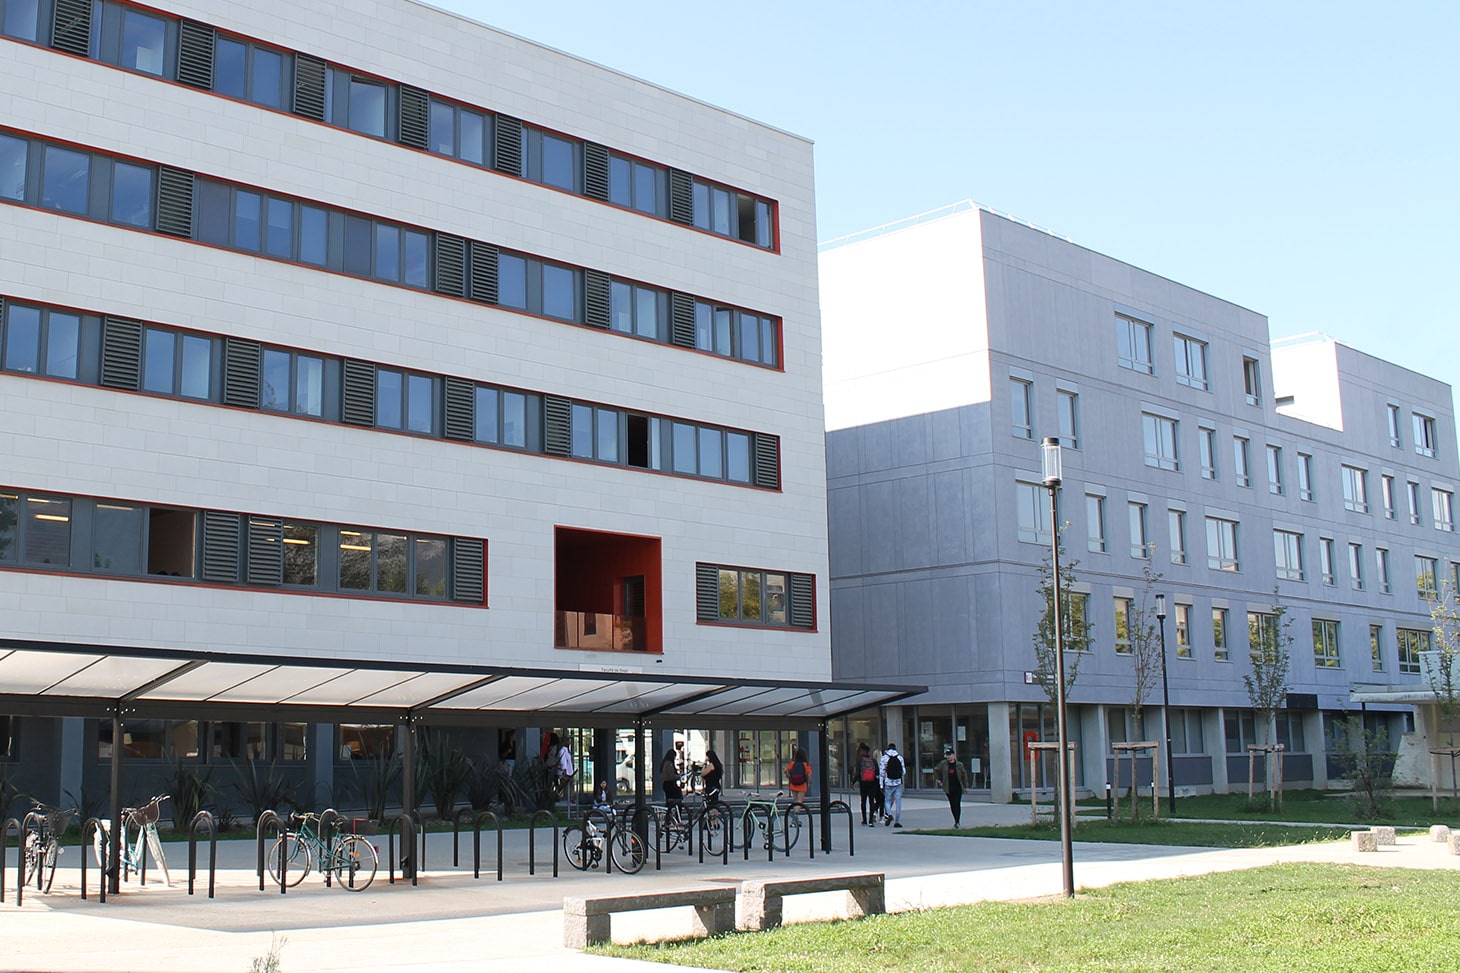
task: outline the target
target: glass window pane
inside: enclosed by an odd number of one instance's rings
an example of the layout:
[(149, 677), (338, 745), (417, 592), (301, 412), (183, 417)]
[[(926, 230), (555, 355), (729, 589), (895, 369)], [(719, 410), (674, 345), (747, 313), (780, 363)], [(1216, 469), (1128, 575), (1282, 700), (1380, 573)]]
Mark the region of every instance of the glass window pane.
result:
[(741, 312), (738, 314), (740, 331), (740, 358), (750, 361), (759, 361), (760, 357), (759, 326), (759, 319), (755, 316)]
[(402, 420), (402, 408), (403, 378), (401, 373), (381, 368), (377, 373), (376, 423), (378, 427), (397, 429), (401, 428)]
[(266, 349), (263, 353), (263, 362), (260, 404), (263, 409), (285, 411), (289, 409), (290, 370), (291, 356), (285, 352)]
[(407, 379), (407, 427), (410, 431), (425, 434), (431, 433), (433, 426), (433, 383), (430, 377), (419, 375), (410, 375)]
[(787, 623), (787, 593), (786, 576), (782, 574), (768, 573), (765, 577), (765, 590), (764, 594), (765, 608), (765, 620), (772, 623), (781, 624)]
[(372, 273), (373, 245), (373, 224), (367, 219), (346, 215), (344, 219), (344, 255), (343, 268), (346, 273), (362, 276), (368, 276)]
[(143, 355), (143, 390), (165, 394), (172, 394), (175, 388), (174, 377), (176, 336), (169, 332), (149, 328), (145, 333)]
[(768, 202), (757, 200), (756, 205), (756, 237), (755, 241), (760, 247), (769, 248), (773, 247), (772, 232), (771, 208)]
[(299, 259), (304, 262), (316, 265), (324, 265), (327, 261), (328, 225), (328, 216), (325, 210), (302, 205), (300, 212), (300, 246)]
[(376, 534), (377, 571), (376, 591), (402, 593), (407, 592), (407, 562), (408, 550), (405, 535), (391, 534)]
[(636, 288), (636, 306), (635, 325), (637, 334), (643, 337), (658, 339), (660, 333), (659, 328), (659, 292), (646, 288)]
[(713, 331), (713, 308), (708, 304), (701, 302), (695, 302), (695, 348), (702, 351), (708, 351), (712, 349)]
[(77, 378), (79, 330), (80, 318), (74, 315), (53, 311), (48, 314), (47, 336), (46, 373), (54, 377)]
[(723, 235), (730, 235), (730, 222), (731, 194), (725, 190), (713, 187), (710, 191), (711, 212), (710, 221), (710, 228), (713, 232)]
[(314, 525), (285, 523), (283, 527), (284, 547), (284, 568), (283, 583), (292, 585), (315, 586), (317, 582), (319, 528)]
[(475, 426), (474, 437), (478, 442), (493, 443), (498, 442), (498, 401), (499, 393), (494, 389), (477, 387), (476, 392)]
[(544, 315), (570, 321), (576, 320), (576, 297), (575, 274), (571, 269), (545, 263), (542, 268), (543, 282), (543, 306), (542, 310)]
[(465, 161), (480, 165), (485, 165), (486, 126), (484, 117), (476, 113), (462, 109), (459, 114), (460, 142), (459, 157)]
[(351, 79), (348, 97), (348, 128), (363, 134), (384, 138), (386, 134), (386, 88), (382, 85), (360, 79)]
[(634, 208), (640, 211), (648, 213), (657, 213), (659, 208), (658, 203), (658, 171), (650, 166), (637, 163), (634, 166)]
[(600, 409), (597, 412), (597, 437), (596, 452), (599, 459), (608, 462), (618, 462), (618, 413), (612, 410)]
[(697, 181), (693, 183), (692, 194), (693, 226), (702, 229), (710, 229), (709, 186)]
[(0, 135), (0, 199), (20, 201), (24, 199), (29, 144), (24, 140), (5, 135)]
[(124, 9), (123, 14), (120, 61), (122, 67), (160, 76), (164, 69), (164, 49), (166, 34), (166, 25), (163, 20), (132, 9)]
[(213, 69), (213, 90), (220, 94), (240, 99), (245, 97), (246, 65), (247, 48), (245, 44), (219, 36), (216, 41)]
[(695, 426), (676, 422), (672, 424), (673, 471), (680, 473), (696, 473), (697, 438)]
[(141, 574), (142, 512), (139, 508), (98, 502), (95, 507), (93, 525), (92, 568), (101, 571)]
[(212, 344), (209, 339), (190, 335), (182, 338), (182, 357), (181, 394), (189, 398), (209, 399), (211, 390), (211, 356)]
[(256, 252), (260, 246), (261, 197), (256, 193), (240, 191), (235, 194), (234, 218), (234, 247)]
[(41, 312), (36, 308), (10, 304), (6, 309), (6, 334), (4, 368), (11, 371), (35, 373), (39, 371)]
[(542, 137), (542, 162), (543, 182), (548, 185), (574, 191), (575, 185), (574, 144), (570, 142), (544, 133)]
[(317, 417), (322, 415), (322, 382), (323, 360), (312, 356), (298, 356), (296, 363), (296, 373), (294, 403), (294, 410), (296, 414), (308, 415)]
[(255, 103), (274, 108), (283, 108), (283, 58), (281, 53), (256, 47), (253, 51), (253, 66), (249, 89), (249, 99)]
[(373, 275), (379, 279), (397, 282), (400, 278), (400, 229), (378, 223), (375, 227), (375, 241)]
[(749, 436), (740, 433), (730, 432), (726, 434), (727, 458), (727, 478), (732, 481), (746, 483), (750, 482), (750, 443)]
[(0, 11), (3, 15), (3, 24), (0, 24), (0, 31), (7, 36), (29, 41), (36, 41), (38, 37), (38, 0), (5, 0)]
[(411, 286), (425, 288), (429, 286), (428, 274), (429, 262), (429, 237), (425, 234), (413, 231), (405, 231), (405, 253), (404, 282)]
[(44, 150), (41, 203), (43, 207), (76, 214), (84, 214), (88, 211), (89, 189), (89, 156), (83, 153), (48, 145)]
[(445, 597), (447, 593), (447, 572), (446, 543), (443, 538), (422, 538), (415, 538), (415, 594), (430, 597)]
[(571, 408), (571, 455), (582, 458), (591, 458), (593, 454), (593, 409), (588, 405), (573, 404)]
[(30, 563), (70, 566), (71, 501), (30, 496), (25, 500), (27, 521), (24, 560)]
[(153, 174), (150, 168), (116, 162), (113, 167), (113, 182), (110, 219), (114, 223), (146, 229), (150, 229), (152, 224)]
[(610, 289), (610, 326), (614, 330), (626, 333), (631, 333), (633, 329), (633, 286), (617, 281), (612, 281)]
[(502, 396), (502, 444), (515, 447), (525, 447), (526, 413), (526, 396), (520, 393), (504, 392)]
[(456, 112), (453, 106), (437, 101), (431, 101), (429, 109), (429, 148), (431, 152), (454, 157), (456, 153), (456, 133), (455, 128)]
[(610, 158), (609, 169), (609, 201), (620, 206), (630, 206), (633, 202), (633, 192), (631, 178), (631, 163), (626, 159), (615, 156)]
[(742, 589), (741, 593), (742, 611), (742, 619), (749, 621), (758, 621), (762, 619), (761, 598), (761, 574), (757, 571), (743, 571), (741, 575)]
[(369, 532), (347, 530), (341, 529), (339, 547), (340, 555), (340, 569), (339, 588), (349, 590), (371, 590), (371, 562), (373, 546), (373, 535)]
[(778, 343), (776, 339), (774, 322), (768, 318), (761, 318), (761, 352), (759, 360), (768, 365), (773, 366), (777, 364), (778, 350)]
[(19, 497), (15, 494), (0, 493), (0, 561), (13, 561), (17, 559), (16, 545), (19, 504)]
[(739, 571), (721, 568), (718, 573), (719, 579), (719, 593), (720, 609), (719, 614), (722, 619), (734, 619), (739, 617)]
[(503, 253), (499, 257), (499, 289), (498, 302), (500, 306), (526, 310), (527, 306), (526, 259), (517, 256)]
[(294, 206), (292, 202), (283, 199), (269, 198), (267, 208), (267, 229), (265, 249), (271, 255), (287, 259), (293, 257), (293, 216)]
[(732, 337), (731, 333), (732, 321), (732, 311), (728, 309), (719, 308), (715, 309), (714, 352), (722, 356), (730, 356), (732, 352)]
[(701, 475), (718, 478), (722, 475), (722, 459), (721, 448), (722, 438), (720, 430), (701, 428), (699, 432), (699, 471)]

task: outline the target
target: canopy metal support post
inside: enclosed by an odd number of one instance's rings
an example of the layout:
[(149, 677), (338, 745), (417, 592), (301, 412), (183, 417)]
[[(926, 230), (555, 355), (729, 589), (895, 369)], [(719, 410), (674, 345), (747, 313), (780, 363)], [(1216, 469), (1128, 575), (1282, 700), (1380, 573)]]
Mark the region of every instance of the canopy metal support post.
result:
[[(415, 818), (413, 813), (416, 807), (416, 759), (415, 720), (410, 714), (403, 719), (402, 809), (403, 813), (411, 817), (414, 826)], [(410, 878), (414, 876), (416, 868), (415, 855), (411, 860), (402, 862), (402, 878)]]
[(641, 715), (634, 717), (634, 747), (635, 805), (634, 827), (647, 848), (648, 834), (647, 818), (645, 811), (648, 801), (645, 788), (646, 780), (646, 756), (644, 744), (645, 718)]
[(818, 785), (821, 795), (820, 836), (822, 852), (831, 853), (831, 817), (830, 804), (832, 797), (830, 790), (831, 782), (829, 759), (828, 721), (823, 720), (818, 723)]
[(110, 779), (110, 819), (112, 823), (106, 839), (106, 872), (102, 880), (107, 882), (109, 895), (120, 894), (120, 859), (123, 827), (121, 822), (122, 802), (122, 760), (124, 747), (123, 728), (120, 703), (112, 711), (112, 737)]

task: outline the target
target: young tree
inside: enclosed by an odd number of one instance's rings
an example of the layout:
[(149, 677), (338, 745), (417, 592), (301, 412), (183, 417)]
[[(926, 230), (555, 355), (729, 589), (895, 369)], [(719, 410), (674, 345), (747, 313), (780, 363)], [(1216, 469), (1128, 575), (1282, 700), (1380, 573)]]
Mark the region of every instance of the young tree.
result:
[(1387, 815), (1392, 794), (1392, 774), (1394, 755), (1390, 749), (1388, 735), (1383, 730), (1366, 728), (1361, 718), (1351, 714), (1330, 725), (1330, 748), (1343, 778), (1352, 784), (1351, 803), (1354, 816), (1359, 820), (1379, 820)]
[(1132, 714), (1136, 739), (1145, 740), (1144, 709), (1149, 695), (1154, 692), (1162, 672), (1163, 661), (1160, 635), (1154, 603), (1154, 588), (1164, 575), (1152, 572), (1149, 561), (1143, 567), (1144, 584), (1137, 603), (1128, 614), (1125, 633), (1116, 632), (1118, 643), (1123, 637), (1129, 644), (1133, 670), (1132, 699)]
[[(1276, 714), (1285, 704), (1288, 692), (1291, 660), (1290, 651), (1293, 639), (1290, 629), (1291, 623), (1286, 606), (1281, 602), (1279, 590), (1274, 587), (1274, 609), (1270, 614), (1256, 613), (1249, 615), (1249, 645), (1251, 670), (1243, 678), (1253, 710), (1264, 728), (1269, 747), (1277, 742)], [(1281, 786), (1280, 775), (1269, 750), (1269, 759), (1265, 760), (1269, 791), (1274, 795)]]
[[(1064, 544), (1060, 541), (1060, 596), (1065, 678), (1065, 693), (1067, 700), (1077, 678), (1080, 659), (1089, 648), (1093, 638), (1093, 626), (1088, 619), (1085, 595), (1075, 592), (1077, 559), (1066, 559)], [(1054, 610), (1054, 575), (1050, 551), (1045, 556), (1037, 570), (1039, 581), (1036, 591), (1044, 605), (1032, 638), (1036, 657), (1035, 680), (1044, 689), (1051, 705), (1056, 705), (1058, 696), (1056, 673)]]
[(1457, 711), (1460, 707), (1460, 662), (1460, 606), (1457, 602), (1457, 593), (1451, 581), (1444, 581), (1437, 592), (1429, 598), (1433, 631), (1434, 664), (1428, 667), (1426, 675), (1436, 699), (1437, 719), (1436, 734), (1442, 731), (1447, 734), (1447, 745), (1442, 749), (1437, 748), (1431, 740), (1431, 753), (1449, 755), (1452, 786), (1452, 799), (1460, 807), (1460, 782), (1456, 776), (1457, 749), (1456, 738)]

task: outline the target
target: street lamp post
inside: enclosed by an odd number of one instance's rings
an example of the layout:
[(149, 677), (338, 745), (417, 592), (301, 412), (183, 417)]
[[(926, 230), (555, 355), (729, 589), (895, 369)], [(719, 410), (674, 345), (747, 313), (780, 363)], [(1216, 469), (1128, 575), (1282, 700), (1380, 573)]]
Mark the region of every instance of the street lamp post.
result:
[(1164, 594), (1156, 594), (1156, 615), (1159, 623), (1162, 664), (1162, 678), (1163, 700), (1162, 717), (1165, 736), (1165, 746), (1169, 813), (1174, 817), (1175, 807), (1174, 776), (1170, 714), (1170, 707), (1166, 637), (1165, 632), (1166, 606)]
[(1068, 743), (1062, 596), (1059, 551), (1058, 507), (1057, 498), (1062, 479), (1062, 457), (1059, 438), (1046, 436), (1042, 443), (1043, 485), (1049, 490), (1053, 587), (1051, 600), (1054, 635), (1058, 752), (1057, 766), (1060, 782), (1060, 822), (1063, 886), (1064, 897), (1072, 898), (1075, 894), (1072, 849), (1072, 792)]

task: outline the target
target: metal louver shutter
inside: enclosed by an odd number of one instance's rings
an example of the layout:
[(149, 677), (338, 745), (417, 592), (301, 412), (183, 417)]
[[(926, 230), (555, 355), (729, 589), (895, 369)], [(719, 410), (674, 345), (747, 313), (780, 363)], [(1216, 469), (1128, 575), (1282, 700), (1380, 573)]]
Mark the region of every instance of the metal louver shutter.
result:
[(544, 450), (548, 455), (569, 456), (571, 451), (571, 403), (567, 399), (556, 396), (543, 396), (544, 418)]
[(202, 527), (202, 580), (237, 583), (239, 570), (240, 515), (213, 511), (204, 511)]
[(196, 180), (194, 172), (166, 166), (159, 166), (158, 189), (157, 226), (159, 232), (186, 238), (193, 237), (194, 200)]
[(139, 321), (107, 317), (103, 322), (101, 385), (109, 387), (136, 391), (140, 386), (141, 349), (142, 325)]
[(452, 567), (452, 599), (458, 601), (480, 604), (485, 601), (485, 544), (480, 539), (453, 538)]
[(691, 224), (693, 220), (693, 205), (692, 178), (689, 173), (675, 169), (669, 169), (670, 198), (670, 220), (684, 224)]
[(510, 116), (499, 114), (495, 117), (494, 128), (494, 168), (498, 171), (514, 175), (521, 175), (523, 158), (521, 140), (523, 124), (520, 120)]
[(584, 270), (585, 296), (585, 323), (590, 326), (606, 329), (611, 325), (611, 279), (608, 275), (598, 271)]
[(792, 573), (790, 577), (790, 624), (795, 627), (814, 628), (815, 622), (814, 575)]
[(346, 359), (343, 368), (343, 421), (348, 424), (363, 426), (373, 426), (375, 422), (376, 367), (373, 363)]
[(250, 516), (248, 520), (246, 568), (246, 580), (248, 584), (277, 585), (283, 582), (283, 536), (281, 519), (256, 516)]
[(697, 619), (701, 621), (716, 621), (719, 617), (719, 600), (718, 565), (700, 563), (696, 565), (696, 601)]
[(224, 345), (223, 382), (223, 402), (227, 405), (256, 409), (260, 407), (261, 395), (261, 357), (262, 349), (260, 343), (234, 338), (226, 338)]
[(444, 379), (445, 395), (445, 412), (444, 435), (448, 438), (457, 440), (470, 441), (474, 439), (475, 428), (475, 391), (473, 383), (464, 379), (449, 376)]
[(607, 202), (609, 194), (609, 153), (607, 147), (589, 142), (584, 142), (584, 195)]
[(295, 114), (323, 122), (325, 118), (327, 66), (325, 61), (305, 54), (295, 53), (294, 58), (294, 89), (292, 110)]
[(466, 253), (466, 242), (464, 238), (438, 233), (435, 237), (436, 260), (435, 265), (435, 290), (439, 293), (460, 297), (464, 296)]
[(92, 15), (92, 0), (55, 0), (51, 36), (51, 46), (55, 49), (83, 57), (89, 56)]
[(670, 334), (671, 342), (678, 346), (691, 348), (695, 346), (695, 301), (692, 296), (678, 292), (671, 292), (671, 325)]
[(427, 92), (421, 89), (401, 84), (399, 91), (400, 103), (400, 132), (399, 143), (419, 149), (426, 149), (428, 144), (428, 125), (429, 97)]
[(213, 83), (213, 64), (215, 33), (211, 26), (188, 20), (182, 20), (180, 27), (177, 77), (180, 82), (204, 90), (211, 90)]
[(495, 305), (498, 301), (498, 260), (499, 252), (497, 247), (476, 241), (469, 241), (470, 265), (469, 292), (467, 296), (472, 300)]
[(779, 438), (767, 434), (755, 433), (754, 438), (754, 482), (756, 486), (778, 489), (780, 485), (779, 452)]

